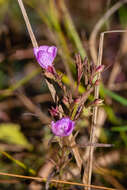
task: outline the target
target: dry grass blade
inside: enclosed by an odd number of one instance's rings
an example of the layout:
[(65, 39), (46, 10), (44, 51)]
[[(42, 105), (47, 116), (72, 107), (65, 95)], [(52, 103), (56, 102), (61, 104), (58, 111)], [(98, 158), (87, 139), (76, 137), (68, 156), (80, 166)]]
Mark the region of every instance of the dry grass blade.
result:
[(25, 94), (22, 94), (24, 93), (20, 91), (20, 93), (17, 93), (17, 95), (20, 101), (33, 113), (35, 113), (35, 115), (37, 115), (39, 119), (40, 119), (42, 123), (48, 124), (50, 121), (51, 123), (51, 121), (50, 117), (49, 117), (41, 111), (41, 109), (34, 104)]
[[(93, 156), (94, 148), (96, 147), (90, 147), (89, 150), (89, 158), (88, 162), (87, 167), (86, 166), (88, 173), (87, 171), (87, 175), (86, 172), (85, 172), (83, 180), (84, 183), (86, 183), (90, 184), (91, 182), (92, 168)], [(104, 35), (110, 33), (118, 33), (127, 32), (127, 30), (116, 30), (114, 31), (108, 31), (101, 33), (99, 48), (98, 62), (97, 63), (98, 66), (101, 65), (102, 60), (103, 48)], [(95, 132), (97, 124), (97, 109), (99, 108), (95, 107), (93, 110), (92, 124), (91, 129), (90, 141), (91, 145), (93, 143), (95, 143)], [(95, 89), (95, 93), (94, 97), (97, 98), (99, 97), (99, 87), (96, 87)], [(90, 189), (89, 187), (88, 189)]]
[[(92, 168), (93, 156), (94, 148), (96, 147), (92, 146), (89, 149), (89, 158), (86, 168), (87, 172), (84, 173), (83, 182), (89, 184), (91, 184)], [(105, 34), (109, 33), (126, 32), (127, 32), (126, 30), (117, 30), (115, 31), (108, 31), (101, 33), (100, 40), (99, 49), (99, 53), (98, 57), (97, 66), (101, 65), (102, 61), (103, 48), (104, 36)], [(96, 143), (95, 142), (95, 134), (97, 123), (97, 115), (98, 107), (94, 107), (96, 108), (93, 108), (93, 112), (92, 123), (90, 135), (90, 144)], [(95, 91), (94, 95), (95, 99), (98, 99), (99, 97), (99, 86), (97, 86), (96, 88), (95, 86)], [(98, 81), (100, 77), (98, 74)], [(90, 190), (90, 188), (86, 188), (89, 190)]]
[[(8, 173), (0, 172), (0, 175), (14, 177), (19, 178), (32, 180), (36, 180), (40, 182), (45, 182), (48, 180), (46, 178), (38, 177), (26, 176), (14, 174)], [(84, 186), (88, 187), (89, 185), (87, 185), (79, 183), (72, 182), (68, 181), (60, 180), (51, 179), (50, 182), (54, 183), (58, 183), (72, 185), (86, 187)], [(105, 187), (93, 185), (90, 185), (90, 187), (95, 189), (108, 190), (115, 190), (117, 189)]]
[(38, 47), (38, 45), (35, 37), (30, 23), (26, 12), (23, 4), (22, 0), (18, 0), (19, 5), (23, 15), (25, 22), (27, 26), (28, 31), (31, 39), (34, 47)]
[[(90, 185), (91, 184), (92, 168), (93, 156), (94, 148), (95, 148), (94, 146), (90, 146), (89, 151), (89, 156), (88, 161), (85, 172), (84, 171), (83, 182), (88, 184)], [(93, 108), (93, 113), (92, 122), (90, 134), (90, 144), (96, 143), (95, 142), (95, 133), (97, 122), (97, 114), (98, 108), (97, 106)], [(102, 61), (103, 44), (103, 42), (104, 34), (102, 33), (100, 37), (99, 52), (97, 66), (100, 66)], [(95, 87), (94, 98), (97, 99), (99, 98), (99, 86), (97, 86)], [(98, 81), (100, 78), (100, 74), (98, 74), (97, 79)], [(86, 188), (86, 189), (90, 190), (91, 188), (90, 187)]]
[[(125, 0), (117, 3), (106, 12), (105, 14), (99, 21), (95, 26), (89, 40), (90, 46), (91, 55), (94, 62), (97, 66), (101, 65), (102, 60), (103, 44), (104, 34), (107, 32), (101, 33), (100, 39), (99, 50), (98, 59), (97, 59), (96, 42), (96, 38), (97, 34), (102, 26), (114, 12), (118, 10), (124, 3), (127, 3), (127, 0)], [(86, 166), (86, 170), (83, 177), (83, 182), (89, 184), (90, 186), (91, 182), (92, 170), (93, 155), (94, 151), (94, 147), (91, 146), (89, 149), (89, 158)], [(97, 113), (98, 109), (96, 106), (93, 110), (92, 125), (91, 124), (90, 140), (90, 144), (95, 143), (95, 132), (97, 124)], [(94, 97), (97, 98), (99, 97), (99, 87), (98, 85), (95, 89)], [(92, 189), (89, 187), (84, 189), (89, 190)], [(99, 74), (98, 76), (98, 80), (100, 78)]]

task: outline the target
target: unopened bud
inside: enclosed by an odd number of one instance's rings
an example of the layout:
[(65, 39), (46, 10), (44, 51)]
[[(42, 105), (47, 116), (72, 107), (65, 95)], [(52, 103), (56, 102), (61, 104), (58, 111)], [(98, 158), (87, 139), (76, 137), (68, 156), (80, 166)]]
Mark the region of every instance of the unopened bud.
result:
[(59, 115), (59, 112), (58, 107), (54, 108), (53, 106), (51, 109), (49, 109), (50, 114), (54, 117)]
[(57, 73), (56, 72), (54, 67), (52, 66), (48, 66), (47, 71), (53, 74)]
[(45, 76), (50, 79), (55, 79), (54, 75), (50, 72), (46, 70), (44, 73)]
[(100, 84), (100, 80), (97, 79), (94, 84), (96, 86), (98, 86)]
[(101, 73), (104, 69), (104, 65), (101, 65), (97, 67), (96, 70), (97, 73)]
[(103, 105), (103, 101), (105, 100), (100, 99), (96, 99), (95, 101), (94, 99), (94, 103), (97, 107), (99, 105)]
[(76, 104), (79, 104), (81, 100), (81, 97), (77, 98), (74, 100), (75, 105)]
[(63, 100), (63, 102), (69, 109), (69, 102), (68, 98), (64, 96), (62, 102)]

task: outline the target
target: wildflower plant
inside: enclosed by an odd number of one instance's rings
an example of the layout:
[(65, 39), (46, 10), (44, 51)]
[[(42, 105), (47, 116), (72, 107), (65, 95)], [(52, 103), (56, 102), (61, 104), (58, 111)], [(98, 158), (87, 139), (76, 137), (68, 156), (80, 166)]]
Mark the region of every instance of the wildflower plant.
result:
[[(56, 47), (52, 46), (51, 47), (52, 51), (48, 56), (47, 51), (50, 47), (46, 46), (41, 46), (38, 48), (34, 48), (34, 53), (36, 57), (37, 61), (43, 69), (43, 73), (45, 77), (45, 79), (50, 82), (49, 83), (53, 85), (55, 81), (55, 83), (59, 86), (59, 88), (63, 95), (59, 97), (59, 93), (55, 89), (56, 96), (55, 100), (56, 106), (49, 109), (49, 111), (53, 119), (51, 123), (51, 130), (54, 135), (57, 136), (61, 137), (68, 136), (72, 133), (75, 128), (76, 121), (79, 119), (82, 114), (84, 108), (87, 107), (87, 108), (95, 106), (100, 105), (100, 100), (102, 104), (102, 102), (100, 99), (92, 100), (88, 105), (88, 101), (86, 105), (86, 103), (94, 89), (95, 86), (99, 85), (99, 81), (95, 78), (98, 73), (103, 71), (103, 66), (99, 67), (95, 66), (93, 63), (89, 63), (87, 58), (85, 58), (82, 62), (80, 55), (76, 55), (76, 60), (75, 62), (77, 70), (77, 82), (75, 88), (75, 94), (71, 94), (67, 89), (67, 87), (63, 84), (62, 79), (62, 75), (56, 71), (54, 66), (53, 61), (56, 55), (57, 49)], [(78, 89), (80, 85), (82, 78), (84, 79), (84, 85), (86, 89), (86, 90), (81, 96)], [(41, 51), (44, 50), (40, 57), (40, 53), (38, 56), (39, 51)], [(55, 53), (53, 53), (54, 50)], [(45, 56), (46, 53), (47, 55)]]
[[(44, 75), (47, 80), (51, 80), (50, 81), (51, 84), (54, 80), (55, 81), (63, 92), (63, 97), (59, 98), (57, 94), (56, 105), (58, 106), (55, 108), (50, 109), (50, 112), (54, 120), (57, 115), (59, 120), (55, 121), (57, 122), (52, 121), (51, 124), (51, 129), (54, 134), (54, 135), (62, 137), (65, 136), (69, 136), (72, 132), (74, 128), (75, 124), (75, 120), (77, 120), (80, 116), (84, 107), (84, 105), (86, 101), (89, 97), (93, 90), (95, 85), (98, 85), (98, 80), (97, 82), (96, 77), (97, 73), (103, 71), (103, 66), (96, 67), (93, 63), (89, 63), (86, 57), (82, 63), (80, 55), (77, 55), (76, 58), (77, 78), (77, 85), (75, 88), (76, 93), (76, 97), (73, 98), (73, 95), (68, 93), (66, 87), (62, 82), (62, 75), (57, 73), (54, 67), (53, 62), (56, 56), (57, 50), (58, 49), (54, 46), (39, 46), (41, 47), (34, 48), (34, 53), (37, 61), (44, 71)], [(84, 75), (85, 81), (86, 90), (83, 95), (79, 95), (78, 90), (81, 80)], [(59, 103), (58, 102), (58, 98), (61, 99), (61, 103), (65, 104), (66, 109), (68, 109), (68, 110), (66, 115), (65, 112), (61, 104)], [(98, 100), (92, 102), (92, 106), (94, 102), (97, 104)]]
[[(36, 175), (40, 174), (40, 177), (27, 176), (11, 174), (0, 172), (0, 175), (30, 179), (42, 182), (46, 182), (45, 189), (49, 190), (49, 183), (55, 183), (55, 185), (50, 187), (54, 190), (54, 186), (59, 189), (66, 189), (65, 185), (73, 185), (67, 189), (73, 188), (71, 189), (80, 188), (85, 187), (85, 190), (91, 190), (91, 188), (112, 190), (114, 189), (99, 186), (91, 185), (92, 170), (105, 176), (105, 172), (102, 167), (102, 172), (100, 172), (101, 167), (97, 168), (93, 167), (94, 161), (94, 153), (95, 147), (110, 147), (113, 145), (107, 144), (97, 143), (98, 138), (101, 124), (99, 120), (103, 109), (98, 111), (98, 106), (103, 105), (103, 100), (99, 98), (99, 94), (100, 74), (104, 71), (104, 66), (101, 65), (102, 61), (104, 34), (113, 33), (113, 31), (108, 31), (101, 33), (100, 38), (99, 51), (97, 60), (97, 53), (95, 50), (95, 39), (97, 35), (97, 31), (111, 14), (113, 14), (113, 6), (96, 25), (90, 37), (90, 53), (94, 62), (89, 61), (83, 48), (81, 40), (76, 32), (63, 0), (60, 1), (58, 7), (55, 0), (49, 0), (45, 1), (50, 7), (50, 13), (46, 14), (47, 18), (45, 22), (49, 19), (51, 23), (51, 28), (54, 28), (58, 38), (55, 42), (61, 46), (50, 43), (50, 45), (44, 44), (39, 46), (34, 35), (25, 10), (22, 0), (17, 0), (20, 6), (33, 46), (33, 54), (36, 61), (35, 66), (38, 63), (39, 68), (33, 71), (28, 76), (26, 76), (15, 84), (11, 85), (8, 89), (2, 90), (2, 97), (12, 95), (15, 90), (30, 80), (34, 76), (42, 71), (43, 79), (50, 91), (53, 101), (51, 107), (48, 107), (49, 115), (34, 104), (40, 102), (40, 97), (39, 100), (35, 98), (35, 103), (26, 96), (23, 90), (17, 90), (15, 94), (28, 109), (32, 111), (30, 115), (38, 117), (42, 123), (50, 124), (44, 126), (41, 128), (44, 136), (38, 135), (43, 138), (43, 142), (34, 153), (37, 158), (38, 151), (45, 152), (46, 155), (42, 154), (39, 159), (36, 160), (38, 165), (40, 158), (43, 165), (40, 171), (36, 171), (28, 167), (23, 163), (21, 161), (17, 160), (7, 153), (3, 151), (0, 152), (2, 154), (22, 168), (29, 174)], [(69, 47), (64, 39), (65, 30), (72, 35), (71, 36), (80, 54), (75, 55), (75, 62), (71, 56), (68, 47)], [(67, 75), (56, 69), (57, 56), (57, 52), (59, 53), (63, 60)], [(115, 99), (119, 100), (124, 105), (126, 105), (126, 100), (114, 93), (108, 90), (102, 85), (101, 88), (104, 92)], [(119, 186), (119, 183), (113, 184), (109, 178), (105, 178), (108, 182), (111, 182), (112, 186)], [(113, 116), (113, 121), (117, 122), (117, 118), (112, 114), (112, 110), (108, 109)], [(114, 7), (116, 10), (116, 6), (126, 2), (122, 2), (118, 2)], [(89, 141), (84, 143), (87, 138), (89, 134)], [(79, 183), (73, 181), (77, 178)], [(32, 154), (32, 159), (29, 163), (35, 158)], [(122, 29), (116, 32), (123, 32)], [(65, 16), (61, 17), (61, 12)], [(73, 68), (73, 73), (69, 72)], [(106, 172), (110, 174), (111, 172), (107, 170)], [(45, 148), (49, 150), (46, 153)], [(91, 122), (86, 123), (89, 119)], [(48, 136), (47, 133), (47, 127), (48, 129)], [(47, 142), (50, 137), (50, 140)]]
[[(99, 85), (99, 81), (98, 80), (97, 75), (103, 71), (103, 66), (96, 66), (86, 58), (82, 61), (80, 55), (76, 55), (76, 60), (75, 62), (77, 75), (76, 78), (76, 82), (74, 88), (74, 92), (70, 92), (67, 87), (63, 82), (63, 74), (56, 71), (54, 61), (55, 63), (55, 58), (57, 54), (57, 47), (53, 46), (44, 45), (38, 46), (30, 24), (24, 8), (21, 0), (18, 0), (28, 29), (34, 47), (33, 52), (38, 63), (42, 68), (44, 77), (53, 98), (55, 106), (48, 109), (51, 115), (52, 119), (50, 126), (51, 131), (56, 138), (57, 136), (56, 140), (59, 145), (59, 149), (60, 153), (56, 157), (54, 161), (60, 173), (65, 167), (67, 163), (71, 160), (69, 157), (71, 150), (72, 150), (74, 156), (78, 167), (81, 171), (83, 164), (82, 156), (80, 155), (78, 147), (76, 143), (74, 133), (76, 133), (76, 123), (81, 117), (84, 109), (91, 109), (95, 106), (100, 105), (101, 99), (95, 99), (90, 100), (90, 97), (93, 92), (95, 87)], [(82, 94), (79, 93), (79, 88), (81, 84), (84, 85), (84, 93)], [(59, 159), (64, 160), (59, 162), (58, 161)]]
[(53, 133), (57, 136), (63, 137), (64, 136), (69, 136), (72, 132), (74, 128), (75, 124), (76, 123), (69, 118), (63, 118), (61, 119), (56, 122), (52, 121), (51, 124), (51, 129)]
[[(89, 100), (90, 96), (93, 92), (95, 87), (99, 85), (99, 82), (97, 78), (97, 74), (102, 72), (104, 68), (103, 66), (96, 66), (86, 58), (82, 62), (80, 55), (76, 55), (76, 62), (75, 60), (77, 75), (77, 81), (75, 86), (74, 93), (70, 92), (65, 85), (62, 80), (62, 74), (56, 71), (55, 66), (53, 62), (54, 58), (55, 58), (53, 53), (52, 56), (49, 67), (46, 63), (49, 63), (49, 59), (51, 54), (43, 59), (43, 53), (42, 56), (42, 60), (36, 56), (37, 61), (41, 66), (43, 70), (43, 74), (45, 78), (51, 93), (55, 93), (54, 100), (56, 105), (50, 108), (49, 111), (52, 117), (52, 121), (50, 124), (51, 131), (56, 138), (54, 139), (59, 145), (59, 153), (54, 160), (57, 170), (57, 174), (61, 175), (71, 160), (69, 157), (72, 149), (77, 165), (81, 171), (81, 169), (83, 166), (83, 162), (82, 157), (79, 152), (80, 145), (77, 146), (75, 139), (75, 135), (73, 136), (74, 132), (76, 135), (76, 126), (77, 120), (80, 120), (84, 109), (91, 109), (95, 106), (98, 106), (102, 104), (102, 100), (96, 99)], [(79, 86), (84, 83), (85, 91), (82, 95), (79, 92)], [(55, 89), (56, 83), (59, 90)], [(62, 92), (61, 94), (58, 92)], [(35, 53), (35, 48), (34, 51)]]

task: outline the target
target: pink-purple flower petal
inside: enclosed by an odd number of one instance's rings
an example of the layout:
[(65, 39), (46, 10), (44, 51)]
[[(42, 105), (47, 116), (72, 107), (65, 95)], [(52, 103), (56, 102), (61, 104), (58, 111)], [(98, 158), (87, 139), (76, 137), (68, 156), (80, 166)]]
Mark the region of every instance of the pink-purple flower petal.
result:
[(41, 47), (34, 48), (34, 54), (36, 58), (38, 63), (39, 63), (42, 68), (48, 70), (48, 67), (52, 67), (53, 66), (52, 64), (56, 56), (57, 52), (57, 48), (54, 46), (39, 46)]
[(54, 135), (62, 137), (65, 136), (69, 136), (72, 132), (74, 128), (75, 124), (75, 122), (70, 119), (66, 117), (67, 118), (63, 118), (55, 122), (53, 120), (51, 123), (51, 129), (54, 134)]

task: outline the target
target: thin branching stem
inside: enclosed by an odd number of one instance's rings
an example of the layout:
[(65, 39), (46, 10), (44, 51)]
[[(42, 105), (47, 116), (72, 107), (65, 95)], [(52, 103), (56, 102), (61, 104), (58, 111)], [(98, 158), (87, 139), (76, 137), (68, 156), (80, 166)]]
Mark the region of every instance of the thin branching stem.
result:
[[(8, 173), (0, 172), (0, 175), (14, 177), (23, 179), (36, 180), (40, 182), (46, 182), (48, 179), (41, 177), (26, 176), (14, 174)], [(84, 187), (87, 186), (88, 188), (89, 185), (87, 185), (79, 183), (67, 181), (61, 180), (51, 179), (50, 182), (54, 183), (58, 183), (72, 185), (80, 186)], [(116, 190), (114, 188), (102, 187), (103, 186), (90, 185), (90, 186), (95, 189), (106, 190)]]
[[(127, 30), (112, 30), (110, 31), (106, 31), (102, 33), (101, 32), (99, 47), (99, 51), (97, 65), (98, 66), (102, 64), (102, 60), (103, 48), (104, 39), (104, 35), (110, 33), (120, 33), (127, 32)], [(86, 175), (85, 173), (84, 178), (84, 182), (87, 182), (90, 186), (91, 182), (92, 171), (93, 155), (95, 147), (93, 146), (92, 145), (89, 149), (89, 158), (87, 168), (88, 174)], [(90, 136), (90, 144), (96, 143), (95, 141), (95, 137), (97, 122), (97, 117), (98, 107), (94, 107), (93, 109), (93, 113), (92, 122)], [(97, 99), (99, 98), (99, 86), (97, 86), (95, 87), (94, 98)], [(100, 79), (100, 75), (98, 75), (98, 80)], [(89, 190), (90, 190), (90, 187), (86, 188)]]
[[(84, 175), (84, 181), (86, 181), (90, 186), (91, 182), (92, 171), (93, 161), (93, 155), (95, 147), (94, 146), (90, 146), (89, 151), (89, 156), (88, 160), (87, 169), (88, 173)], [(90, 144), (94, 144), (95, 142), (96, 127), (97, 125), (97, 116), (98, 108), (97, 106), (93, 108), (93, 113), (92, 122), (90, 134)], [(99, 49), (99, 53), (98, 58), (97, 66), (100, 66), (102, 61), (103, 46), (103, 42), (104, 34), (102, 33), (100, 37)], [(99, 86), (95, 86), (94, 97), (96, 99), (100, 98), (99, 97)], [(100, 74), (98, 74), (97, 79), (98, 81), (100, 78)], [(91, 188), (89, 187), (86, 189), (90, 190)]]
[[(94, 28), (92, 33), (91, 34), (89, 42), (90, 46), (90, 50), (93, 61), (97, 66), (101, 65), (102, 59), (103, 45), (104, 33), (101, 33), (100, 40), (99, 49), (98, 60), (97, 57), (96, 42), (96, 38), (99, 31), (102, 26), (109, 18), (112, 14), (120, 8), (123, 4), (127, 3), (127, 0), (123, 0), (118, 2), (107, 11), (104, 15), (97, 23)], [(88, 161), (86, 166), (86, 170), (85, 170), (83, 178), (83, 182), (88, 184), (89, 186), (91, 183), (92, 172), (93, 160), (93, 155), (95, 147), (92, 147), (92, 145), (89, 149), (89, 156)], [(97, 122), (97, 117), (98, 107), (94, 107), (93, 109), (93, 113), (91, 129), (90, 136), (90, 144), (95, 143), (95, 137)], [(97, 86), (96, 88), (95, 86), (94, 96), (97, 100), (99, 97), (99, 86)], [(92, 189), (89, 187), (85, 189), (88, 190)], [(100, 74), (96, 77), (100, 78)]]
[[(28, 17), (22, 0), (18, 0), (19, 5), (20, 7), (25, 21), (29, 34), (34, 48), (37, 47), (38, 47), (37, 41), (33, 32), (30, 22)], [(81, 171), (82, 162), (82, 158), (81, 160), (80, 154), (78, 149), (79, 148), (74, 145), (76, 145), (75, 139), (74, 138), (72, 134), (68, 137), (69, 144), (70, 142), (72, 146), (74, 146), (76, 147), (72, 148), (73, 153), (78, 167)], [(50, 91), (54, 101), (55, 101), (55, 96), (56, 92), (55, 89), (51, 83), (50, 85), (46, 79), (46, 81), (47, 85)]]

